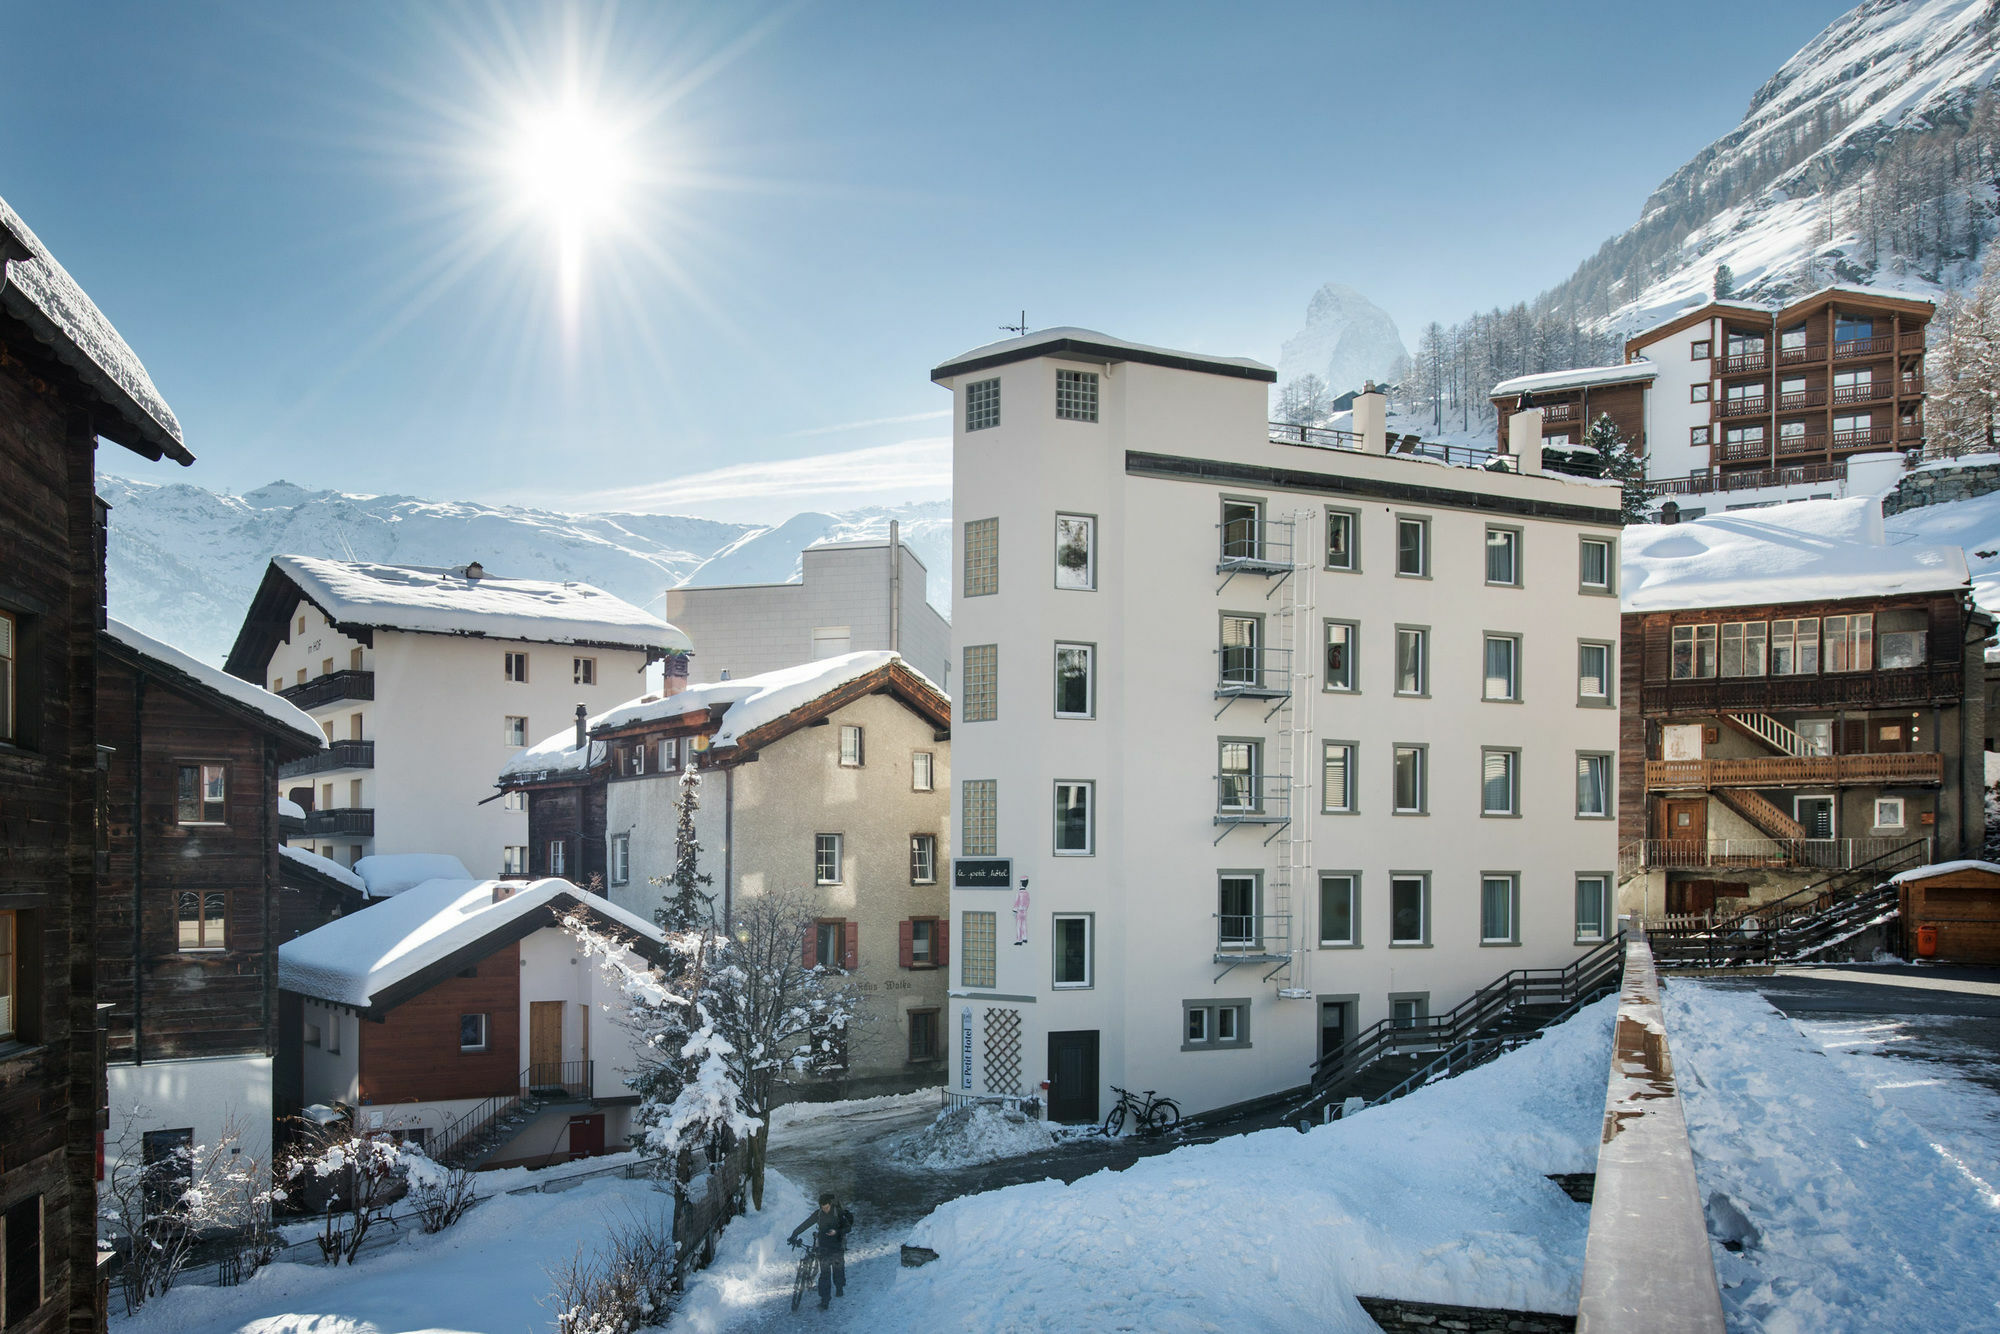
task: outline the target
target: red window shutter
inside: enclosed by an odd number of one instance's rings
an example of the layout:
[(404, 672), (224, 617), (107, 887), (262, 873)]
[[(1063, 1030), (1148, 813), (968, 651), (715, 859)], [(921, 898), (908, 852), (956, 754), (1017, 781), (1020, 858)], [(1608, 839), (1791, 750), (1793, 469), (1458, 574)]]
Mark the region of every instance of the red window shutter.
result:
[(947, 920), (940, 918), (935, 923), (935, 962), (941, 967), (949, 964), (949, 951), (948, 947), (949, 925)]
[(912, 967), (913, 959), (913, 921), (905, 918), (899, 925), (899, 966), (906, 969)]
[(802, 961), (805, 968), (810, 969), (818, 965), (817, 948), (817, 924), (808, 924), (804, 930)]
[(849, 920), (844, 927), (844, 958), (842, 967), (850, 971), (856, 969), (856, 959), (858, 948), (858, 924)]

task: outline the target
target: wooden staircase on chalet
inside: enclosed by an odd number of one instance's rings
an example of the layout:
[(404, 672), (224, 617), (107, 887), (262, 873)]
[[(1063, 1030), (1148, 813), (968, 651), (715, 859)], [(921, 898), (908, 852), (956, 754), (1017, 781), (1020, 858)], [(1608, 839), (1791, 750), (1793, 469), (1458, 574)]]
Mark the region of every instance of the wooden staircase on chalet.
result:
[(1766, 714), (1758, 713), (1724, 714), (1724, 720), (1737, 730), (1766, 746), (1776, 753), (1798, 758), (1811, 753), (1808, 744), (1798, 732)]
[(1745, 788), (1712, 788), (1707, 794), (1772, 838), (1787, 839), (1803, 839), (1807, 837), (1805, 829), (1775, 804), (1754, 790)]

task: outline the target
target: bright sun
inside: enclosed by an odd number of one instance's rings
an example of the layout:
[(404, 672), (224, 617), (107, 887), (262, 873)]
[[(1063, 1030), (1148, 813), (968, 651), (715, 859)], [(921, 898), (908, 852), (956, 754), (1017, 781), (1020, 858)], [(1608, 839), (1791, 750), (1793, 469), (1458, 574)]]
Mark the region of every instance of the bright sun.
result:
[(566, 102), (523, 115), (508, 166), (521, 202), (553, 223), (566, 244), (575, 244), (614, 221), (632, 170), (620, 132), (604, 118), (576, 102)]

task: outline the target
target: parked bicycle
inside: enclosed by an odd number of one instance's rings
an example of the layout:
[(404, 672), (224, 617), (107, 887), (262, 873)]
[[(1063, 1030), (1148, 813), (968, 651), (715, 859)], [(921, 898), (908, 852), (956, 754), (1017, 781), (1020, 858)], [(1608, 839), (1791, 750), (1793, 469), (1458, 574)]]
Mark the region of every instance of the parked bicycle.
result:
[(791, 1304), (794, 1311), (798, 1310), (806, 1294), (815, 1288), (819, 1271), (818, 1248), (809, 1246), (802, 1249), (798, 1264)]
[(1123, 1089), (1113, 1085), (1113, 1092), (1118, 1095), (1118, 1101), (1106, 1116), (1103, 1126), (1105, 1135), (1115, 1136), (1121, 1134), (1129, 1116), (1138, 1132), (1144, 1134), (1158, 1134), (1172, 1130), (1179, 1122), (1181, 1114), (1177, 1104), (1165, 1097), (1155, 1097), (1154, 1090), (1148, 1090), (1141, 1096), (1135, 1096)]

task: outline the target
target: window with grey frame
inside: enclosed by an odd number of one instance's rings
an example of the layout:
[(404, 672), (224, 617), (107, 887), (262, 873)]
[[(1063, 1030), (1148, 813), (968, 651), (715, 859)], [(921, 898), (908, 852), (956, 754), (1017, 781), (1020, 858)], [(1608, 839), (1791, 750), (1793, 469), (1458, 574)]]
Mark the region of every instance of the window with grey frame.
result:
[(1430, 525), (1427, 519), (1400, 516), (1397, 521), (1397, 559), (1396, 574), (1400, 577), (1429, 577), (1429, 547)]
[(1513, 873), (1484, 873), (1481, 878), (1481, 945), (1519, 944), (1518, 920), (1519, 876)]
[(1256, 687), (1261, 684), (1261, 618), (1249, 615), (1226, 614), (1221, 617), (1219, 655), (1220, 671), (1219, 680), (1222, 685)]
[(1483, 748), (1482, 752), (1481, 809), (1482, 816), (1515, 816), (1519, 814), (1519, 751), (1508, 748)]
[(1607, 753), (1578, 753), (1577, 758), (1576, 797), (1576, 815), (1581, 818), (1605, 819), (1611, 817), (1611, 771), (1612, 757)]
[(1578, 649), (1578, 699), (1580, 704), (1602, 707), (1610, 704), (1610, 677), (1613, 646), (1607, 643), (1580, 641)]
[(1058, 780), (1054, 786), (1054, 854), (1060, 856), (1089, 856), (1094, 854), (1094, 782), (1082, 780)]
[(1521, 583), (1521, 533), (1518, 529), (1490, 527), (1486, 530), (1485, 545), (1485, 581), (1488, 585), (1518, 587)]
[(1358, 688), (1358, 623), (1329, 620), (1324, 622), (1324, 669), (1323, 689), (1335, 692), (1355, 692)]
[(1249, 1047), (1249, 1004), (1245, 999), (1226, 1000), (1189, 1000), (1183, 1002), (1182, 1051)]
[(1218, 775), (1217, 810), (1231, 812), (1251, 812), (1260, 810), (1262, 806), (1260, 776), (1261, 743), (1253, 739), (1226, 739), (1218, 742)]
[(1579, 943), (1600, 942), (1608, 939), (1610, 877), (1602, 875), (1578, 875), (1575, 884), (1575, 938)]
[(1353, 571), (1358, 570), (1358, 512), (1330, 508), (1327, 512), (1326, 568), (1330, 570)]
[(1483, 699), (1492, 702), (1520, 702), (1519, 677), (1520, 638), (1513, 634), (1489, 634), (1484, 636), (1483, 656), (1484, 666)]
[(1395, 814), (1423, 814), (1426, 810), (1426, 775), (1427, 749), (1423, 745), (1398, 745), (1393, 748), (1393, 809)]
[(1063, 719), (1088, 719), (1094, 717), (1094, 648), (1091, 644), (1056, 642), (1054, 667), (1055, 717)]
[(1218, 948), (1226, 950), (1247, 950), (1261, 944), (1261, 875), (1255, 872), (1232, 872), (1218, 873)]
[(1607, 594), (1611, 590), (1614, 567), (1612, 542), (1608, 539), (1585, 537), (1579, 539), (1579, 584), (1582, 591)]
[(1092, 934), (1093, 920), (1090, 914), (1059, 914), (1053, 916), (1053, 957), (1052, 986), (1056, 989), (1088, 989), (1094, 985), (1094, 967)]
[(1396, 694), (1420, 697), (1428, 693), (1428, 631), (1421, 627), (1398, 626), (1396, 632)]
[(1326, 948), (1352, 947), (1359, 945), (1359, 875), (1351, 872), (1321, 872), (1319, 878), (1319, 945)]
[(1099, 374), (1058, 368), (1056, 374), (1056, 417), (1060, 420), (1095, 422), (1099, 421)]
[(1329, 813), (1353, 813), (1356, 809), (1354, 784), (1356, 743), (1345, 741), (1324, 741), (1322, 764), (1322, 811)]
[(1392, 873), (1390, 880), (1391, 945), (1423, 945), (1429, 943), (1429, 875), (1422, 873)]
[(1000, 424), (1001, 385), (998, 378), (968, 383), (966, 390), (966, 417), (965, 430), (969, 432), (996, 427)]

